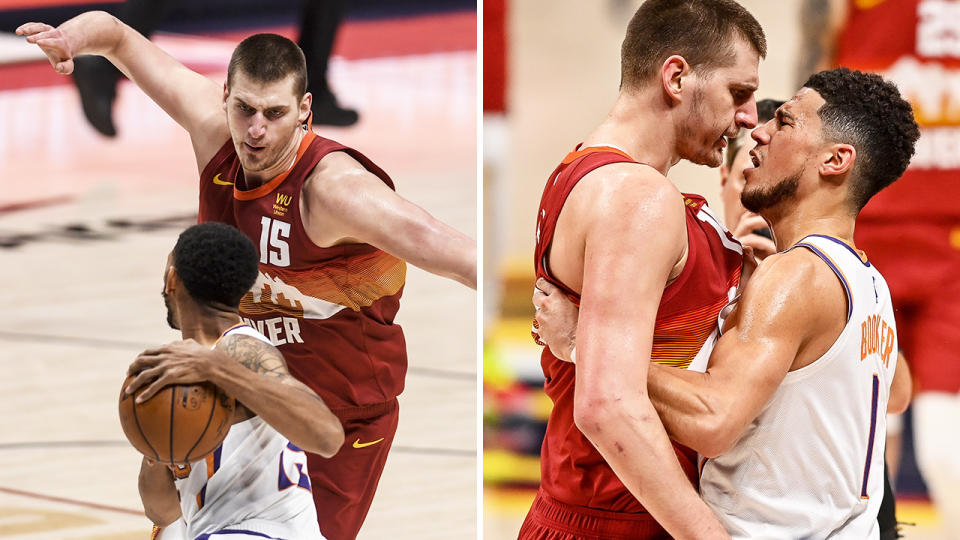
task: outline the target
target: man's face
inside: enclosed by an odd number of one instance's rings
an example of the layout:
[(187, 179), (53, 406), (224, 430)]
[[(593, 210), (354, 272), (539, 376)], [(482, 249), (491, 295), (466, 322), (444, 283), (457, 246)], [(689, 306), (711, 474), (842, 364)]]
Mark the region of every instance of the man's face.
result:
[(806, 179), (818, 176), (816, 159), (824, 143), (821, 130), (822, 124), (817, 112), (824, 102), (821, 96), (811, 89), (804, 88), (776, 111), (775, 117), (752, 132), (752, 137), (758, 144), (750, 151), (751, 165), (744, 169), (745, 182), (741, 200), (746, 209), (759, 213), (794, 199)]
[(739, 38), (735, 40), (735, 61), (730, 67), (705, 68), (702, 73), (690, 78), (693, 85), (685, 118), (680, 127), (679, 144), (681, 157), (696, 163), (716, 167), (723, 163), (723, 153), (726, 146), (725, 137), (735, 137), (740, 128), (754, 128), (757, 123), (756, 101), (754, 95), (758, 85), (758, 54), (747, 41)]
[(293, 143), (296, 130), (301, 128), (302, 102), (307, 98), (299, 99), (294, 92), (294, 76), (290, 75), (283, 79), (268, 83), (255, 81), (239, 70), (234, 75), (229, 90), (225, 95), (224, 104), (232, 140), (244, 171), (254, 173), (266, 170), (278, 164)]
[(172, 268), (173, 256), (172, 251), (168, 256), (165, 268), (163, 274), (163, 287), (161, 292), (167, 312), (167, 316), (166, 319), (169, 326), (175, 330), (179, 330), (179, 325), (176, 319), (175, 310), (172, 299), (172, 295), (167, 292), (169, 281), (172, 277), (171, 268)]

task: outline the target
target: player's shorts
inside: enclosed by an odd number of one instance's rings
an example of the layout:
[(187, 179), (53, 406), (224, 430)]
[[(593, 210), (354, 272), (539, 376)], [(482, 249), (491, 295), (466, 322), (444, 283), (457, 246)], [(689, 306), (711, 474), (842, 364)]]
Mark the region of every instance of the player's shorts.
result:
[(551, 497), (540, 489), (519, 532), (518, 540), (669, 540), (670, 536), (648, 513), (630, 514), (608, 511), (565, 504)]
[(375, 493), (398, 426), (399, 408), (397, 400), (372, 406), (346, 414), (337, 414), (343, 425), (345, 436), (344, 446), (330, 459), (308, 453), (308, 469), (321, 532), (329, 540), (342, 540), (355, 538), (366, 517)]
[(889, 286), (895, 310), (899, 343), (909, 364), (919, 391), (939, 391), (953, 393), (960, 391), (960, 363), (955, 360), (960, 347), (960, 279), (960, 225), (946, 221), (922, 220), (903, 221), (896, 223), (880, 223), (869, 220), (860, 220), (857, 225), (855, 238), (857, 246), (865, 251), (871, 261), (884, 277)]

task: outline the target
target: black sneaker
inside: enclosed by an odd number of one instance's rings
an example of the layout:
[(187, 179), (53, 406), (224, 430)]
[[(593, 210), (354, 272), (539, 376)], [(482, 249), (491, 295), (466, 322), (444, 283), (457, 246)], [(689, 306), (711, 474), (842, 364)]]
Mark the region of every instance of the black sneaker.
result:
[(341, 108), (331, 95), (329, 99), (324, 99), (320, 102), (315, 101), (312, 106), (313, 115), (312, 120), (313, 125), (326, 125), (344, 127), (353, 125), (358, 122), (359, 116), (357, 110)]
[(79, 93), (84, 114), (89, 123), (100, 133), (108, 137), (116, 137), (116, 131), (112, 118), (112, 108), (116, 95), (116, 85), (119, 72), (104, 58), (97, 56), (81, 56), (74, 59), (73, 79)]

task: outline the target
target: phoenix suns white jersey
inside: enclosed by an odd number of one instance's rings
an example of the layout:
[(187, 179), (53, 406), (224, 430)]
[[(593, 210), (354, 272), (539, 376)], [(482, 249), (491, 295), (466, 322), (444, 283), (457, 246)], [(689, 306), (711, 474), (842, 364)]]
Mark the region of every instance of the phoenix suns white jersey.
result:
[[(309, 540), (322, 539), (312, 496), (305, 453), (257, 416), (231, 426), (228, 435), (218, 448), (204, 459), (192, 463), (178, 475), (186, 477), (175, 480), (188, 539), (220, 538), (223, 533), (233, 537), (269, 538), (289, 540)], [(238, 325), (223, 334), (247, 334), (270, 344), (268, 339), (246, 325)]]
[(877, 516), (884, 489), (883, 470), (886, 410), (890, 385), (896, 365), (898, 347), (893, 309), (887, 284), (879, 272), (841, 239), (811, 234), (790, 249), (810, 249), (839, 276), (847, 296), (847, 324), (828, 352), (809, 365), (788, 373), (769, 402), (730, 451), (703, 464), (700, 488), (703, 499), (713, 508), (733, 538), (768, 539), (878, 539)]

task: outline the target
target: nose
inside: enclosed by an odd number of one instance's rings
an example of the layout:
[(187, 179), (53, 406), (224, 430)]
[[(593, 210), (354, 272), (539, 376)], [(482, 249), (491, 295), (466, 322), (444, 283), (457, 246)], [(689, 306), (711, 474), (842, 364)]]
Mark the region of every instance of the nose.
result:
[(265, 134), (266, 126), (265, 118), (258, 111), (251, 119), (248, 132), (252, 139), (259, 139)]
[(764, 145), (769, 144), (770, 140), (770, 135), (768, 129), (775, 121), (775, 119), (771, 119), (771, 120), (753, 130), (750, 136), (756, 141), (758, 145)]
[(751, 95), (750, 99), (738, 108), (735, 114), (735, 123), (738, 127), (751, 129), (757, 126), (758, 122), (758, 116), (755, 97)]

